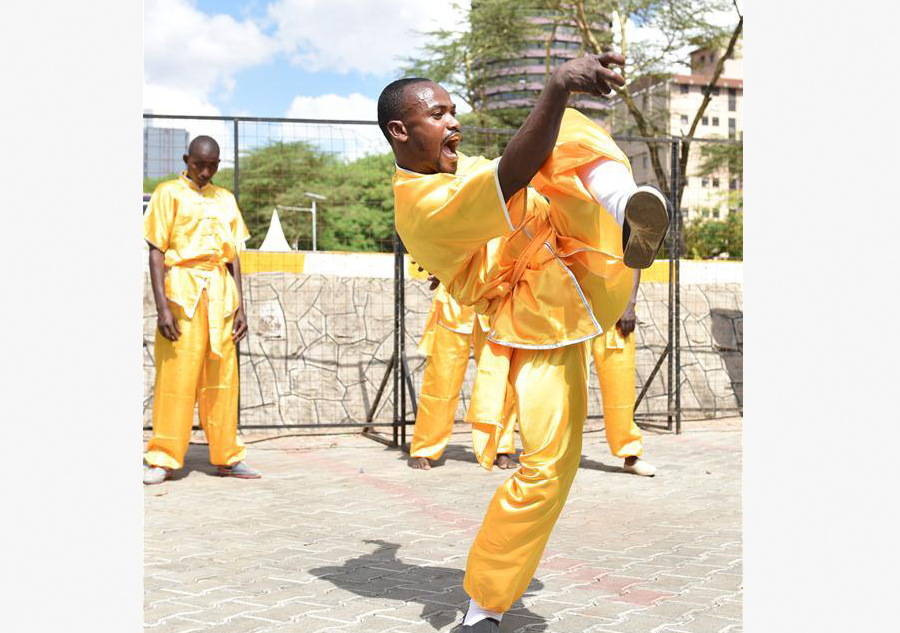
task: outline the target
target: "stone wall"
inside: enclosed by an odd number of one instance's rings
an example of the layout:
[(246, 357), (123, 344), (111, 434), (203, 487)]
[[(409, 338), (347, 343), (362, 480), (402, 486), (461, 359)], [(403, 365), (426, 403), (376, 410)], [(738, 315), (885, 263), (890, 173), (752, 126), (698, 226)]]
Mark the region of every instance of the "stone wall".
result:
[[(264, 272), (244, 275), (245, 304), (250, 331), (240, 347), (241, 395), (241, 425), (336, 424), (363, 421), (376, 393), (392, 351), (393, 279)], [(681, 286), (682, 402), (685, 418), (717, 416), (742, 405), (742, 285), (737, 283), (691, 284)], [(667, 343), (667, 283), (642, 283), (639, 294), (637, 340), (637, 387), (639, 392)], [(407, 281), (406, 349), (417, 392), (426, 360), (415, 351), (432, 298), (423, 281)], [(144, 272), (144, 426), (150, 425), (154, 374), (153, 348), (156, 319), (148, 272)], [(638, 409), (638, 414), (664, 416), (667, 406), (666, 386), (667, 374), (665, 361)], [(601, 415), (600, 391), (593, 370), (589, 390), (589, 416)], [(474, 363), (470, 362), (457, 416), (463, 418), (474, 376)], [(385, 423), (391, 421), (390, 382), (375, 418)]]

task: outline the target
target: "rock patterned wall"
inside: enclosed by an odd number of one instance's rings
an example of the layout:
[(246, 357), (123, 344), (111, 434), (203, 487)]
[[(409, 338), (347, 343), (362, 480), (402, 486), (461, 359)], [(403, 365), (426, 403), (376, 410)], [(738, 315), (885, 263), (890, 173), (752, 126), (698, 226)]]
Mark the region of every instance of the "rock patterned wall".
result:
[[(244, 277), (245, 307), (251, 331), (240, 347), (241, 425), (334, 424), (364, 421), (379, 386), (392, 351), (393, 279), (275, 273), (253, 273)], [(742, 286), (738, 284), (683, 285), (681, 292), (682, 402), (685, 418), (714, 416), (742, 405)], [(637, 388), (639, 392), (667, 343), (667, 284), (642, 283), (637, 308)], [(432, 298), (424, 282), (407, 281), (406, 352), (417, 392), (426, 360), (415, 351)], [(144, 272), (144, 426), (150, 425), (154, 375), (153, 350), (156, 317), (148, 273)], [(638, 414), (665, 414), (667, 407), (666, 384), (667, 374), (665, 361), (638, 409)], [(596, 417), (602, 413), (599, 385), (593, 372), (589, 388), (589, 416)], [(474, 363), (470, 361), (457, 415), (463, 418), (474, 377)], [(380, 422), (391, 422), (390, 382), (375, 417)]]

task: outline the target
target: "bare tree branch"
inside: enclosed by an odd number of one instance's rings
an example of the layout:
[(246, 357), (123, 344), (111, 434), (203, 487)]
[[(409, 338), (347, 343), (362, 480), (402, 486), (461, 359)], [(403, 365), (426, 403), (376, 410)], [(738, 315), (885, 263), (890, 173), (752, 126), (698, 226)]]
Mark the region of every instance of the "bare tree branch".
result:
[[(743, 19), (741, 16), (732, 34), (728, 45), (724, 54), (720, 56), (714, 72), (706, 86), (703, 93), (703, 100), (695, 115), (689, 130), (687, 137), (692, 138), (701, 119), (712, 97), (712, 91), (724, 68), (725, 61), (732, 56), (737, 41), (742, 31)], [(691, 145), (691, 140), (684, 139), (682, 143), (682, 150), (679, 162), (680, 172), (682, 176), (686, 175)], [(678, 201), (680, 202), (687, 182), (686, 178), (682, 177), (678, 193)]]

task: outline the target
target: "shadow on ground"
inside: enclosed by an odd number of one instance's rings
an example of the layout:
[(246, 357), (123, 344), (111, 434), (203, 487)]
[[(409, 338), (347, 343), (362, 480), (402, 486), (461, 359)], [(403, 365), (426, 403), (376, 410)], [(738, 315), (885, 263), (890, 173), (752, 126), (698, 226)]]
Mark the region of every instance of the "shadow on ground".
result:
[[(473, 452), (458, 444), (449, 444), (441, 458), (432, 462), (432, 468), (438, 468), (444, 465), (448, 459), (449, 460), (471, 463), (474, 466), (478, 467), (478, 461)], [(613, 466), (594, 460), (582, 455), (580, 463), (580, 468), (620, 474), (625, 474), (621, 465)], [(406, 462), (409, 456), (408, 447), (397, 456), (398, 461)], [(503, 470), (495, 467), (494, 470), (501, 473), (507, 473), (512, 474), (514, 470)], [(517, 450), (517, 458), (522, 451)]]
[(170, 480), (181, 480), (186, 478), (193, 472), (210, 476), (217, 476), (217, 468), (209, 463), (209, 448), (207, 443), (191, 443), (185, 456), (183, 467), (173, 472)]
[[(328, 566), (309, 569), (310, 573), (342, 589), (364, 597), (382, 597), (422, 605), (421, 618), (427, 621), (436, 631), (454, 622), (460, 623), (469, 600), (463, 588), (464, 571), (451, 568), (407, 564), (397, 557), (400, 545), (380, 540), (365, 540), (364, 543), (378, 545), (374, 551), (346, 561), (340, 566)], [(528, 631), (547, 631), (546, 619), (528, 610), (519, 599), (504, 617), (501, 628), (505, 631), (516, 630), (529, 625)], [(526, 596), (543, 588), (543, 584), (535, 578), (526, 591)]]

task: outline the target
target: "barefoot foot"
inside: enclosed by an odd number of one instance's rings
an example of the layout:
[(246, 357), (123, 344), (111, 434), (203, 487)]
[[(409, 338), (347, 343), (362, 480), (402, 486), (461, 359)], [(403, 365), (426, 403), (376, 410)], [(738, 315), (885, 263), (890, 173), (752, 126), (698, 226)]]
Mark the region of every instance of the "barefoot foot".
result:
[(513, 469), (519, 467), (514, 455), (499, 453), (496, 458), (495, 463), (500, 469)]
[(426, 458), (422, 457), (409, 457), (407, 463), (409, 467), (415, 469), (427, 470), (431, 469), (431, 465), (430, 461)]

